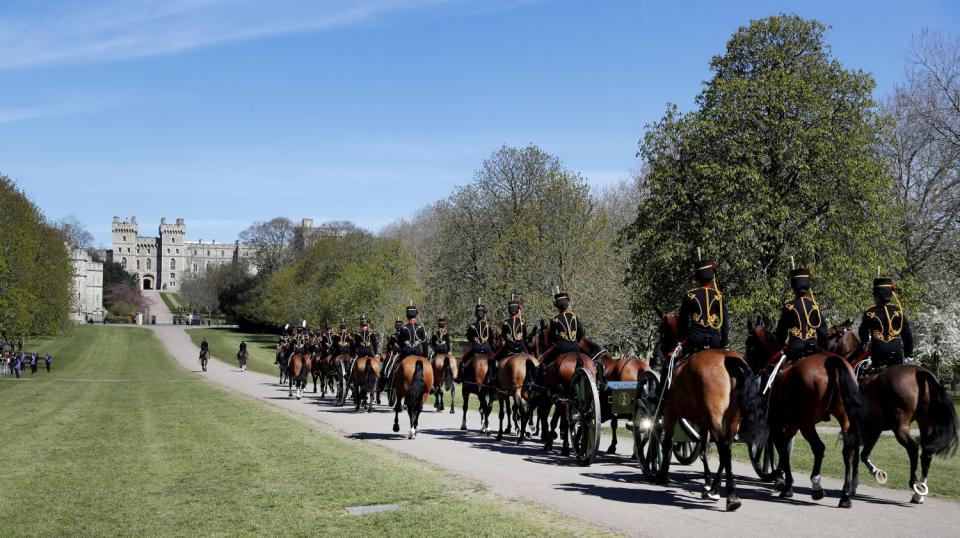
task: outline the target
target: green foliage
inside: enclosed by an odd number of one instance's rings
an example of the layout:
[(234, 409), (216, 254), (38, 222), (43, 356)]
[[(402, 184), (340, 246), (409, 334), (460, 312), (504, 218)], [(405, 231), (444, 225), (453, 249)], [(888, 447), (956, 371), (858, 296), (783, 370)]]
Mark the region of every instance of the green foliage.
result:
[(613, 247), (617, 231), (581, 176), (565, 168), (558, 158), (532, 145), (523, 148), (502, 147), (485, 160), (471, 183), (458, 189), (419, 218), (432, 220), (433, 235), (416, 247), (426, 250), (426, 259), (421, 268), (425, 290), (425, 305), (432, 314), (447, 316), (456, 328), (473, 321), (473, 306), (480, 297), (495, 317), (506, 316), (506, 305), (512, 296), (523, 299), (526, 319), (530, 322), (553, 316), (552, 297), (556, 286), (572, 294), (575, 311), (584, 321), (590, 336), (611, 345), (624, 344), (631, 339), (627, 300), (619, 290), (623, 277), (623, 262)]
[(73, 270), (66, 248), (56, 229), (47, 225), (39, 209), (17, 188), (12, 179), (0, 174), (0, 337), (7, 338), (27, 334), (56, 334), (63, 330), (68, 320), (72, 294)]
[(630, 253), (629, 277), (636, 315), (649, 318), (655, 306), (673, 308), (690, 282), (689, 269), (698, 248), (719, 263), (721, 288), (730, 296), (731, 312), (739, 318), (774, 314), (787, 291), (790, 256), (814, 272), (816, 291), (827, 310), (835, 315), (856, 312), (869, 301), (871, 279), (879, 265), (887, 272), (895, 272), (904, 261), (888, 230), (896, 215), (888, 197), (891, 184), (875, 151), (882, 125), (871, 97), (874, 84), (868, 73), (846, 69), (830, 55), (822, 23), (793, 16), (778, 16), (754, 21), (738, 30), (728, 42), (726, 53), (711, 60), (712, 76), (697, 99), (697, 109), (685, 115), (672, 106), (660, 121), (650, 126), (639, 148), (649, 168), (644, 179), (645, 198), (640, 204), (635, 222), (622, 232), (622, 244)]
[(414, 285), (414, 264), (411, 258), (396, 240), (375, 237), (364, 231), (352, 231), (340, 237), (327, 237), (320, 239), (296, 262), (278, 269), (259, 285), (237, 308), (237, 313), (243, 318), (256, 323), (281, 326), (287, 323), (296, 324), (305, 318), (310, 326), (318, 326), (325, 321), (335, 322), (343, 318), (354, 325), (362, 314), (366, 314), (374, 327), (385, 327), (392, 318), (402, 312), (403, 306), (410, 300), (419, 300), (419, 294)]

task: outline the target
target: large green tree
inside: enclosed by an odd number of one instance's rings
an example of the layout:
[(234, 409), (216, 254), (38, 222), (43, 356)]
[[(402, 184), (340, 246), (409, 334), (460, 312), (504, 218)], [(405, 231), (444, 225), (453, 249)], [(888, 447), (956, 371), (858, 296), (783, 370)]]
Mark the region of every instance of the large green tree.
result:
[(20, 191), (9, 177), (0, 175), (0, 338), (6, 339), (28, 334), (53, 334), (61, 332), (68, 321), (72, 294), (73, 268), (63, 241), (55, 228), (48, 225), (39, 209)]
[(638, 152), (645, 162), (643, 194), (635, 222), (623, 231), (622, 244), (630, 254), (628, 281), (637, 315), (648, 320), (655, 306), (672, 309), (690, 282), (690, 268), (698, 247), (720, 263), (720, 288), (728, 294), (733, 315), (742, 320), (749, 316), (774, 314), (786, 294), (791, 256), (814, 271), (817, 295), (833, 315), (853, 313), (869, 299), (870, 280), (879, 265), (886, 272), (897, 272), (904, 260), (888, 229), (895, 217), (889, 198), (891, 184), (876, 150), (883, 126), (871, 94), (875, 83), (866, 72), (844, 68), (833, 56), (824, 38), (825, 27), (817, 21), (782, 15), (753, 21), (735, 32), (723, 53), (709, 62), (713, 75), (696, 99), (696, 109), (686, 114), (671, 106), (663, 118), (649, 127)]

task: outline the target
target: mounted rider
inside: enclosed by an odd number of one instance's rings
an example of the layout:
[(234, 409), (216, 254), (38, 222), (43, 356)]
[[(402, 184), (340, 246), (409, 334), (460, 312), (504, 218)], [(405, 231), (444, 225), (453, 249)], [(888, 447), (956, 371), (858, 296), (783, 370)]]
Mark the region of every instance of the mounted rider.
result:
[(521, 315), (522, 303), (517, 300), (511, 300), (508, 304), (508, 312), (510, 317), (503, 321), (500, 326), (500, 336), (503, 342), (503, 345), (494, 358), (498, 361), (507, 356), (520, 353), (526, 353), (527, 349), (525, 343), (528, 337), (527, 330)]
[(430, 343), (430, 347), (434, 354), (439, 355), (448, 354), (452, 352), (452, 342), (451, 337), (446, 327), (448, 320), (445, 318), (438, 318), (437, 327), (431, 336)]
[(462, 382), (462, 377), (474, 355), (482, 354), (492, 358), (492, 352), (495, 334), (493, 329), (486, 319), (487, 311), (486, 307), (478, 301), (474, 313), (476, 321), (467, 327), (466, 335), (468, 342), (468, 348), (461, 359), (457, 375), (454, 381), (458, 383)]
[(321, 332), (319, 340), (319, 348), (322, 356), (326, 356), (333, 353), (333, 340), (334, 332), (332, 323), (328, 322), (325, 322), (323, 331)]
[(398, 317), (395, 322), (394, 327), (394, 331), (388, 338), (386, 350), (387, 355), (399, 354), (400, 347), (399, 346), (399, 342), (400, 334), (403, 329), (404, 325), (403, 321)]
[(417, 318), (419, 311), (417, 307), (411, 304), (406, 310), (407, 323), (403, 325), (398, 335), (399, 358), (402, 359), (408, 356), (415, 355), (424, 357), (428, 357), (428, 342), (425, 329), (422, 323), (418, 322)]
[(794, 297), (783, 305), (776, 331), (777, 344), (784, 346), (787, 362), (793, 362), (805, 357), (828, 349), (826, 326), (820, 308), (811, 291), (811, 272), (806, 268), (792, 270), (790, 276)]
[(680, 338), (683, 345), (681, 356), (685, 357), (704, 349), (723, 349), (728, 345), (729, 327), (726, 303), (716, 284), (717, 264), (711, 260), (701, 259), (694, 264), (693, 275), (698, 284), (696, 288), (689, 290), (682, 299), (679, 316)]
[(298, 353), (305, 353), (307, 348), (308, 342), (308, 338), (303, 328), (298, 326), (296, 329), (296, 333), (294, 337), (294, 351)]
[(876, 278), (873, 283), (873, 293), (875, 304), (864, 312), (858, 332), (862, 347), (868, 347), (873, 367), (883, 367), (904, 363), (913, 353), (913, 337), (909, 322), (897, 296), (895, 284), (892, 278)]
[(360, 330), (354, 336), (354, 349), (357, 357), (367, 357), (378, 356), (380, 352), (378, 335), (370, 330), (368, 320), (364, 315), (360, 319)]
[(344, 319), (340, 325), (339, 331), (332, 336), (332, 353), (334, 356), (341, 355), (353, 355), (353, 346), (354, 340), (349, 330), (348, 325)]
[(583, 324), (577, 316), (570, 308), (570, 296), (565, 292), (559, 292), (554, 295), (554, 304), (559, 313), (551, 319), (549, 328), (551, 347), (544, 352), (541, 358), (541, 365), (543, 369), (548, 366), (557, 358), (568, 353), (580, 353), (579, 341), (585, 338), (585, 330)]
[(209, 344), (205, 337), (203, 339), (200, 345), (200, 353), (199, 358), (202, 359), (204, 355), (204, 354), (209, 352)]

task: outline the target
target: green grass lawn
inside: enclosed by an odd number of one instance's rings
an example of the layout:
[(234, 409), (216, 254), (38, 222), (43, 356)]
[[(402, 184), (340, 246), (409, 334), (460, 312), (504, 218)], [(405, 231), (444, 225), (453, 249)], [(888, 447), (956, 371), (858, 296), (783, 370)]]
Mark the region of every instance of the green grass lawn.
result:
[(246, 333), (235, 329), (223, 328), (197, 328), (187, 330), (193, 343), (198, 347), (203, 339), (207, 339), (213, 357), (233, 365), (238, 364), (235, 358), (238, 351), (241, 340), (246, 341), (249, 355), (248, 364), (248, 369), (271, 375), (279, 375), (278, 367), (274, 364), (276, 353), (276, 346), (278, 339), (277, 335)]
[[(226, 536), (253, 535), (305, 536), (321, 533), (337, 536), (420, 534), (510, 536), (597, 534), (580, 524), (526, 504), (498, 499), (473, 483), (466, 483), (440, 470), (383, 448), (326, 434), (320, 428), (265, 404), (226, 391), (177, 366), (147, 329), (82, 326), (70, 337), (41, 343), (57, 357), (54, 373), (0, 381), (0, 407), (17, 413), (6, 413), (0, 427), (4, 458), (0, 458), (1, 485), (0, 528), (3, 535), (138, 535)], [(344, 506), (397, 502), (399, 511), (367, 516), (348, 516)]]
[(172, 313), (176, 313), (180, 305), (177, 294), (170, 292), (161, 292), (160, 295), (162, 299)]

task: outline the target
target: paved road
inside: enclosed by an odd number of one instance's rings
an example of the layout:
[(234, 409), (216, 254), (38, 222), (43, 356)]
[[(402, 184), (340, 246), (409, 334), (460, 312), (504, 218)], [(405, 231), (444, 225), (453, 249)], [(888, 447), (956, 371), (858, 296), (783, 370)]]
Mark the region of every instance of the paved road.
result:
[[(143, 290), (143, 294), (150, 306), (150, 316), (156, 316), (158, 324), (168, 324), (173, 323), (173, 315), (161, 296), (161, 291), (155, 290)], [(145, 323), (149, 324), (149, 320), (146, 318)]]
[[(956, 536), (960, 527), (960, 504), (934, 499), (921, 506), (908, 504), (910, 492), (862, 486), (852, 510), (837, 509), (839, 481), (824, 479), (828, 497), (818, 502), (811, 501), (805, 480), (796, 487), (793, 501), (779, 501), (768, 485), (757, 482), (748, 465), (736, 464), (735, 471), (740, 478), (738, 491), (745, 503), (737, 513), (725, 513), (723, 504), (700, 500), (701, 483), (691, 468), (674, 466), (669, 487), (648, 484), (630, 458), (629, 436), (622, 436), (618, 455), (603, 457), (591, 467), (583, 468), (558, 454), (546, 454), (535, 444), (500, 443), (478, 433), (478, 414), (472, 410), (468, 416), (469, 432), (459, 432), (460, 410), (455, 415), (435, 413), (430, 406), (421, 417), (421, 433), (415, 441), (404, 438), (408, 426), (405, 416), (401, 416), (401, 434), (391, 432), (393, 413), (383, 409), (371, 414), (355, 414), (351, 408), (336, 408), (310, 394), (301, 401), (287, 398), (287, 390), (276, 385), (277, 378), (251, 372), (241, 373), (235, 365), (212, 360), (207, 373), (201, 374), (212, 381), (332, 427), (347, 437), (367, 440), (439, 465), (463, 476), (485, 484), (498, 494), (533, 501), (598, 527), (633, 536), (689, 535), (702, 536), (715, 532), (740, 534), (746, 536), (850, 536), (851, 532), (866, 536), (912, 535), (937, 536)], [(185, 369), (198, 370), (198, 350), (179, 326), (156, 327), (155, 333)]]

